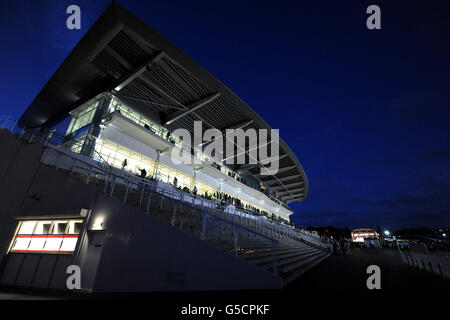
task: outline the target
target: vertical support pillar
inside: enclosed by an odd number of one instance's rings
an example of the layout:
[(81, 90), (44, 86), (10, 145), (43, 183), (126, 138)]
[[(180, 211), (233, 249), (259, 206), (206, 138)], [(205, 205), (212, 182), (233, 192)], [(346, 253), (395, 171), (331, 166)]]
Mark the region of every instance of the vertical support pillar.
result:
[(84, 142), (81, 150), (81, 154), (88, 155), (86, 156), (92, 157), (94, 153), (95, 145), (95, 139), (98, 138), (101, 132), (101, 121), (106, 114), (111, 100), (111, 94), (105, 94), (99, 101), (92, 122), (91, 127), (89, 130), (87, 139)]
[(195, 188), (197, 180), (197, 174), (198, 168), (194, 168), (193, 181), (194, 188)]
[(161, 150), (157, 150), (157, 160), (156, 158), (155, 168), (153, 174), (154, 179), (157, 180), (159, 175), (159, 168), (160, 162)]

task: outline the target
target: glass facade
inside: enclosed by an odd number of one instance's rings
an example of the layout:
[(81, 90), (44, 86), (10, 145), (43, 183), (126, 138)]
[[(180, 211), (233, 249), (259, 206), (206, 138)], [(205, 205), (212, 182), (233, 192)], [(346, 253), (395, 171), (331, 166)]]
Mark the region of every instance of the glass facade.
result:
[(92, 123), (95, 113), (99, 103), (99, 100), (89, 102), (80, 108), (72, 112), (73, 117), (71, 122), (65, 135), (75, 135), (76, 132), (81, 129)]
[(136, 174), (140, 173), (139, 169), (145, 169), (148, 175), (153, 175), (155, 168), (156, 161), (130, 149), (122, 145), (109, 140), (104, 138), (97, 138), (95, 146), (95, 151), (110, 165), (118, 168), (122, 168), (124, 163), (125, 158), (127, 161), (127, 166), (123, 168)]
[[(159, 164), (158, 173), (155, 172), (156, 161), (152, 159), (112, 141), (102, 138), (98, 138), (95, 147), (96, 152), (111, 165), (118, 168), (122, 168), (125, 158), (127, 161), (127, 165), (124, 169), (137, 175), (141, 174), (139, 169), (145, 169), (147, 173), (147, 176), (155, 178), (166, 183), (173, 184), (175, 176), (177, 179), (177, 186), (183, 188), (185, 187), (192, 191), (194, 188), (194, 177), (184, 173), (164, 164)], [(206, 183), (199, 179), (196, 180), (195, 185), (198, 191), (198, 194), (203, 195), (207, 192), (208, 196), (212, 196), (219, 191), (217, 188)], [(241, 201), (244, 206), (252, 206), (262, 211), (263, 209), (245, 201)], [(234, 197), (233, 195), (226, 193), (229, 197)]]
[[(226, 167), (227, 166), (215, 164), (215, 160), (211, 159), (208, 155), (204, 154), (200, 148), (193, 148), (193, 150), (188, 150), (182, 143), (182, 141), (170, 135), (170, 131), (162, 126), (149, 119), (125, 104), (114, 96), (110, 96), (111, 100), (106, 114), (117, 112), (139, 125), (146, 128), (162, 138), (169, 141), (178, 147), (183, 148), (189, 152), (193, 151), (195, 156), (207, 163), (212, 165), (224, 173), (238, 180), (255, 189), (259, 189), (258, 184)], [(73, 117), (66, 134), (66, 136), (70, 136), (73, 138), (77, 138), (77, 143), (71, 143), (69, 149), (80, 154), (88, 127), (92, 122), (97, 108), (99, 104), (99, 98), (94, 101), (91, 101), (72, 112)]]
[[(129, 107), (118, 99), (116, 97), (112, 96), (111, 102), (108, 111), (108, 113), (118, 112), (122, 115), (131, 120), (137, 124), (143, 126), (164, 139), (171, 141), (174, 145), (183, 148), (189, 152), (192, 150), (188, 150), (183, 146), (182, 141), (170, 135), (170, 131), (167, 129), (157, 124)], [(246, 182), (250, 186), (258, 190), (258, 185), (254, 182), (249, 180), (223, 165), (218, 166), (216, 163), (215, 167), (222, 171), (224, 173), (235, 178)], [(197, 148), (193, 148), (195, 156), (204, 161), (212, 165), (215, 161), (211, 159), (208, 155), (204, 154), (201, 149)]]
[(108, 109), (108, 113), (118, 112), (122, 115), (131, 120), (137, 124), (146, 128), (150, 130), (154, 133), (163, 138), (166, 139), (168, 138), (169, 130), (157, 124), (146, 117), (137, 112), (123, 103), (118, 99), (116, 97), (112, 96), (110, 104)]
[[(96, 138), (93, 157), (102, 159), (112, 166), (122, 168), (135, 174), (140, 175), (140, 169), (145, 169), (148, 177), (156, 178), (164, 182), (173, 184), (175, 176), (177, 179), (177, 187), (186, 188), (190, 190), (194, 190), (194, 178), (161, 163), (156, 169), (156, 161), (120, 144), (114, 142), (104, 138)], [(88, 129), (88, 125), (92, 123), (96, 110), (99, 105), (99, 98), (77, 109), (72, 112), (73, 118), (66, 134), (73, 139), (65, 146), (70, 150), (77, 153), (82, 153), (84, 143)], [(108, 115), (116, 112), (127, 118), (137, 124), (151, 131), (155, 134), (181, 148), (185, 148), (180, 140), (172, 137), (169, 130), (149, 119), (125, 104), (114, 96), (110, 96), (111, 100), (105, 115)], [(227, 175), (255, 189), (262, 191), (257, 181), (239, 174), (225, 166), (217, 163), (202, 152), (202, 150), (195, 148), (194, 153), (197, 157), (213, 166)], [(198, 179), (195, 183), (199, 195), (204, 195), (206, 192), (210, 196), (217, 192), (218, 189), (205, 183)], [(263, 211), (261, 207), (241, 200), (241, 204)], [(285, 207), (287, 206), (277, 199), (271, 199)], [(236, 196), (227, 194), (234, 198)]]

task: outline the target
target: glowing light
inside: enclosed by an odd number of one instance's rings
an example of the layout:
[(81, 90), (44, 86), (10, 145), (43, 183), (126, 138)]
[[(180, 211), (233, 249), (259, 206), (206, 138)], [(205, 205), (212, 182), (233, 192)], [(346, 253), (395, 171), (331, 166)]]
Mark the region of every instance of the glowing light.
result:
[(103, 230), (104, 220), (104, 218), (102, 217), (97, 217), (92, 225), (92, 230)]
[(386, 230), (384, 232), (385, 235), (389, 236), (390, 235), (390, 231)]

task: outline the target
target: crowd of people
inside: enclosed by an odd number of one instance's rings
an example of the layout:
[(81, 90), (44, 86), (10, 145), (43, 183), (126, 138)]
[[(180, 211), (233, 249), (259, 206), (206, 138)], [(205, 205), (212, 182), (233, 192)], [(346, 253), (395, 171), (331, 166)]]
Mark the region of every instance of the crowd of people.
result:
[(343, 254), (350, 255), (352, 254), (351, 249), (351, 243), (348, 239), (342, 238), (338, 240), (334, 239), (329, 239), (329, 240), (331, 243), (331, 247), (333, 254), (338, 255), (340, 250)]
[[(208, 200), (219, 200), (222, 206), (230, 205), (234, 205), (238, 209), (243, 209), (255, 215), (260, 216), (265, 216), (273, 221), (284, 222), (292, 226), (300, 228), (291, 222), (283, 221), (281, 218), (274, 214), (267, 213), (267, 212), (249, 204), (244, 204), (239, 198), (231, 196), (229, 194), (222, 192), (215, 192), (211, 194), (206, 191), (202, 194), (198, 192), (197, 185), (191, 190), (186, 186), (182, 187), (178, 182), (178, 178), (174, 177), (172, 181), (173, 182), (169, 182), (174, 188), (187, 194), (193, 194), (194, 196), (198, 196)], [(135, 174), (142, 179), (153, 181), (162, 181), (159, 179), (157, 179), (151, 175), (148, 175), (146, 168), (138, 168), (139, 174)], [(128, 165), (128, 160), (124, 159), (122, 163), (122, 170), (126, 170)], [(235, 174), (230, 171), (229, 174)], [(236, 179), (240, 179), (239, 177)]]
[(217, 191), (213, 193), (208, 193), (206, 190), (203, 194), (199, 194), (196, 185), (191, 192), (187, 186), (182, 188), (178, 184), (178, 180), (175, 176), (171, 184), (173, 187), (186, 193), (191, 193), (194, 195), (199, 196), (205, 199), (210, 200), (219, 200), (222, 206), (230, 205), (234, 205), (237, 209), (244, 209), (253, 213), (256, 215), (264, 215), (268, 216), (267, 212), (266, 212), (248, 204), (244, 204), (239, 198), (231, 196), (226, 193)]

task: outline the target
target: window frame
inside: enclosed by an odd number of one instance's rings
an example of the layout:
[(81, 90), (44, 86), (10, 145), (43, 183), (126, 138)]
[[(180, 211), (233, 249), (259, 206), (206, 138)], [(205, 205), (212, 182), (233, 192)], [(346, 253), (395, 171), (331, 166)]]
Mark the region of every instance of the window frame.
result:
[[(73, 223), (73, 229), (75, 232), (75, 224), (80, 222), (83, 226), (84, 221), (83, 217), (70, 217), (66, 218), (62, 217), (55, 218), (49, 217), (41, 218), (22, 219), (18, 220), (17, 226), (8, 248), (7, 254), (50, 254), (71, 255), (75, 254), (76, 247), (81, 236), (82, 228), (80, 228), (79, 233), (69, 233), (71, 224)], [(47, 244), (48, 239), (53, 239), (56, 238), (61, 238), (58, 250), (44, 250)], [(49, 221), (51, 222), (49, 230), (47, 234), (36, 234), (39, 223)], [(29, 249), (32, 243), (33, 239), (39, 239), (42, 238), (46, 238), (40, 250), (31, 250)], [(25, 249), (14, 249), (19, 238), (30, 239)], [(22, 225), (27, 222), (34, 222), (32, 233), (21, 233)], [(55, 234), (55, 222), (65, 222), (64, 232), (61, 234)], [(71, 250), (62, 250), (65, 239), (72, 239), (76, 237), (76, 242), (68, 245)], [(66, 242), (70, 244), (70, 241)]]

